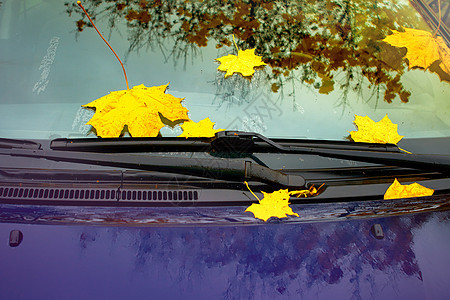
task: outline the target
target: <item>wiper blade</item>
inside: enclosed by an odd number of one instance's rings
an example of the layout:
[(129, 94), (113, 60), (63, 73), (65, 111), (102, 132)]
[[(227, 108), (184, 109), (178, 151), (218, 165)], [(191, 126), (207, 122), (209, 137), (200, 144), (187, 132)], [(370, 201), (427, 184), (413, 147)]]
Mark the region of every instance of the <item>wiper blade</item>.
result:
[[(216, 137), (208, 138), (189, 138), (189, 139), (173, 137), (143, 138), (131, 138), (127, 137), (123, 138), (78, 138), (74, 139), (62, 138), (58, 138), (51, 141), (50, 148), (54, 150), (71, 151), (102, 152), (108, 153), (117, 152), (202, 152), (220, 151), (242, 153), (265, 152), (274, 152), (276, 148), (265, 142), (269, 138), (258, 139), (259, 134), (248, 132), (239, 132), (238, 139), (234, 135), (237, 131), (224, 131), (216, 134)], [(304, 139), (270, 139), (280, 145), (291, 145), (314, 148), (344, 149), (349, 150), (363, 150), (399, 152), (400, 151), (395, 144), (358, 143), (345, 141), (314, 140)], [(229, 140), (231, 134), (232, 141)]]
[(4, 138), (0, 138), (0, 148), (5, 148), (12, 149), (10, 148), (25, 149), (41, 149), (41, 144), (33, 141), (28, 140), (12, 139)]
[(212, 138), (187, 138), (166, 137), (162, 138), (158, 137), (151, 138), (147, 137), (142, 138), (140, 137), (126, 137), (124, 138), (78, 138), (74, 139), (58, 138), (51, 141), (50, 148), (54, 150), (71, 151), (100, 152), (167, 152), (203, 152), (209, 148)]
[(79, 152), (52, 150), (36, 150), (20, 149), (6, 150), (0, 149), (0, 155), (5, 155), (23, 157), (43, 158), (48, 160), (105, 166), (152, 171), (182, 174), (218, 179), (239, 181), (250, 180), (254, 180), (284, 187), (299, 188), (305, 187), (306, 181), (302, 176), (285, 174), (283, 173), (244, 159), (215, 158), (209, 159), (178, 157), (169, 157), (129, 154), (130, 153), (109, 153)]
[[(247, 147), (251, 148), (251, 144), (258, 140), (262, 141), (274, 149), (281, 153), (304, 154), (319, 155), (319, 156), (349, 160), (379, 164), (391, 165), (408, 168), (431, 170), (448, 174), (450, 173), (450, 155), (441, 155), (411, 154), (400, 151), (397, 146), (390, 144), (380, 146), (385, 147), (383, 152), (372, 143), (365, 150), (348, 147), (348, 149), (342, 148), (295, 146), (284, 146), (258, 133), (234, 131), (223, 131), (216, 134), (216, 138), (212, 143), (217, 151), (235, 151), (244, 150), (243, 148)], [(363, 144), (357, 143), (347, 142), (350, 144)], [(374, 148), (369, 147), (373, 145)]]
[[(264, 166), (249, 157), (252, 152), (285, 153), (314, 155), (407, 168), (430, 170), (444, 174), (449, 174), (450, 168), (450, 155), (423, 155), (403, 153), (394, 145), (367, 144), (365, 143), (298, 140), (273, 140), (256, 133), (233, 131), (224, 131), (216, 134), (214, 138), (185, 139), (175, 138), (153, 139), (83, 139), (82, 141), (61, 139), (53, 140), (50, 147), (63, 150), (42, 149), (38, 143), (14, 140), (8, 143), (18, 146), (11, 149), (0, 148), (0, 155), (41, 158), (48, 160), (152, 171), (189, 175), (217, 179), (235, 181), (254, 180), (285, 188), (303, 188), (307, 185), (303, 176), (287, 174)], [(158, 152), (168, 151), (172, 149), (188, 152), (204, 152), (221, 157), (236, 157), (236, 153), (246, 155), (237, 155), (242, 158), (202, 158), (168, 157), (146, 153), (127, 153), (131, 146), (132, 152)]]
[(448, 174), (450, 170), (450, 155), (411, 154), (403, 152), (394, 144), (385, 144), (311, 140), (270, 139), (258, 133), (237, 131), (220, 131), (212, 138), (195, 138), (191, 139), (177, 138), (121, 138), (99, 139), (56, 139), (51, 142), (51, 148), (56, 150), (69, 151), (108, 152), (148, 152), (159, 151), (208, 152), (214, 155), (218, 153), (242, 153), (247, 154), (268, 152), (269, 153), (292, 153), (314, 155), (325, 157), (364, 162), (424, 170), (429, 170)]

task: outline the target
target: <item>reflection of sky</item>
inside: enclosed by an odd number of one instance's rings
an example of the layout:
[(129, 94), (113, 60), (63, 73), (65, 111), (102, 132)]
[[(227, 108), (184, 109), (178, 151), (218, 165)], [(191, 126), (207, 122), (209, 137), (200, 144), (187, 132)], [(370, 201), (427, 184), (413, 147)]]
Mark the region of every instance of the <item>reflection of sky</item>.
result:
[[(4, 243), (0, 246), (1, 260), (0, 297), (5, 298), (67, 298), (141, 298), (236, 299), (302, 298), (307, 299), (327, 298), (340, 299), (423, 299), (426, 295), (435, 299), (449, 293), (448, 278), (448, 252), (450, 244), (448, 237), (448, 213), (433, 213), (434, 217), (429, 219), (426, 214), (419, 214), (379, 219), (311, 223), (307, 224), (272, 224), (261, 226), (205, 227), (104, 227), (12, 224), (3, 223), (0, 227), (0, 234), (5, 241), (11, 229), (20, 229), (24, 234), (23, 242), (18, 248), (11, 248)], [(383, 226), (385, 238), (377, 241), (370, 233), (370, 228), (376, 222)]]

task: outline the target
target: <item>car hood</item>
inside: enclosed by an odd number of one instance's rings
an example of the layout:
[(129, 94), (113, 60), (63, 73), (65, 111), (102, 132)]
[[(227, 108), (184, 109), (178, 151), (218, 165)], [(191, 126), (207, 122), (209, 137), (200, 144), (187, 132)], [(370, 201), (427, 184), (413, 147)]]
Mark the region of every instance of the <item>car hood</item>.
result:
[[(449, 213), (445, 205), (412, 213), (395, 209), (395, 205), (385, 209), (385, 214), (377, 217), (377, 210), (370, 214), (370, 205), (365, 202), (365, 210), (359, 205), (344, 204), (308, 205), (294, 208), (305, 219), (295, 222), (282, 220), (266, 223), (247, 220), (244, 212), (237, 218), (238, 207), (221, 208), (230, 217), (219, 223), (218, 208), (125, 208), (121, 209), (38, 206), (2, 205), (2, 221), (8, 223), (0, 223), (0, 234), (6, 239), (14, 229), (21, 231), (24, 239), (16, 248), (3, 243), (0, 247), (3, 258), (0, 262), (1, 269), (5, 271), (0, 282), (0, 294), (5, 298), (60, 298), (63, 294), (76, 298), (90, 297), (111, 298), (141, 298), (148, 297), (172, 299), (180, 298), (193, 299), (243, 298), (250, 299), (298, 298), (315, 299), (323, 298), (388, 299), (443, 299), (449, 297), (450, 291), (447, 283), (450, 245), (448, 237)], [(171, 224), (171, 214), (184, 221)], [(11, 288), (22, 284), (26, 289)]]

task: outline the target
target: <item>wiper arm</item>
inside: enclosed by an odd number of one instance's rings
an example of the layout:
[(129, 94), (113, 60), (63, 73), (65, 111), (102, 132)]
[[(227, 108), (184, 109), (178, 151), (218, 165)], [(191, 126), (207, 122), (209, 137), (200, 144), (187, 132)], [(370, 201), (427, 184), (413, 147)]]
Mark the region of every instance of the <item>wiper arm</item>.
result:
[[(401, 151), (394, 145), (386, 145), (385, 151), (381, 151), (378, 147), (375, 152), (369, 147), (364, 150), (349, 147), (348, 149), (343, 148), (317, 147), (295, 146), (284, 146), (258, 133), (234, 131), (224, 131), (216, 133), (216, 139), (212, 141), (212, 146), (218, 151), (224, 151), (241, 152), (252, 148), (256, 141), (262, 141), (277, 151), (283, 153), (292, 153), (318, 155), (325, 157), (336, 158), (357, 161), (403, 167), (430, 170), (450, 174), (450, 155), (444, 155), (409, 154)], [(350, 145), (355, 144), (362, 144), (349, 142)]]
[(247, 180), (255, 180), (285, 187), (297, 188), (301, 188), (305, 187), (306, 181), (302, 176), (294, 175), (288, 175), (276, 170), (242, 159), (231, 159), (227, 158), (217, 159), (208, 159), (177, 157), (159, 157), (144, 155), (140, 155), (125, 153), (106, 153), (84, 152), (49, 150), (39, 150), (17, 149), (8, 150), (0, 149), (0, 155), (40, 158), (55, 161), (78, 163), (96, 165), (162, 172), (190, 175), (216, 179), (242, 181)]

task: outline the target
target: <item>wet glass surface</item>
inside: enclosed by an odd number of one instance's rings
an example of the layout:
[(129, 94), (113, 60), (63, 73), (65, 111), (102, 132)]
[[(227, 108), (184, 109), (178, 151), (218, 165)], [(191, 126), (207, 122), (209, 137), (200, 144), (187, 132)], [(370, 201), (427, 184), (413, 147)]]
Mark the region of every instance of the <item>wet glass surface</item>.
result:
[[(382, 40), (394, 30), (413, 28), (434, 32), (407, 1), (320, 1), (162, 1), (86, 1), (85, 7), (125, 63), (131, 88), (136, 85), (157, 86), (170, 83), (168, 92), (177, 97), (184, 98), (183, 105), (189, 109), (189, 117), (196, 122), (208, 117), (220, 128), (254, 131), (270, 136), (303, 137), (341, 140), (353, 127), (354, 114), (367, 115), (377, 121), (387, 114), (394, 123), (399, 124), (400, 134), (408, 137), (440, 137), (449, 135), (448, 111), (449, 77), (436, 62), (427, 69), (408, 69), (405, 48), (391, 46)], [(2, 1), (0, 8), (1, 98), (0, 133), (2, 137), (50, 138), (59, 137), (82, 137), (90, 134), (90, 126), (85, 125), (94, 112), (80, 107), (109, 93), (126, 87), (121, 68), (114, 56), (97, 34), (74, 1), (27, 0), (15, 1)], [(240, 49), (254, 49), (267, 65), (259, 68), (251, 79), (236, 74), (227, 78), (217, 68), (220, 64), (214, 59), (229, 54), (236, 54), (236, 46)], [(162, 136), (177, 136), (182, 130), (178, 126), (162, 128)]]

